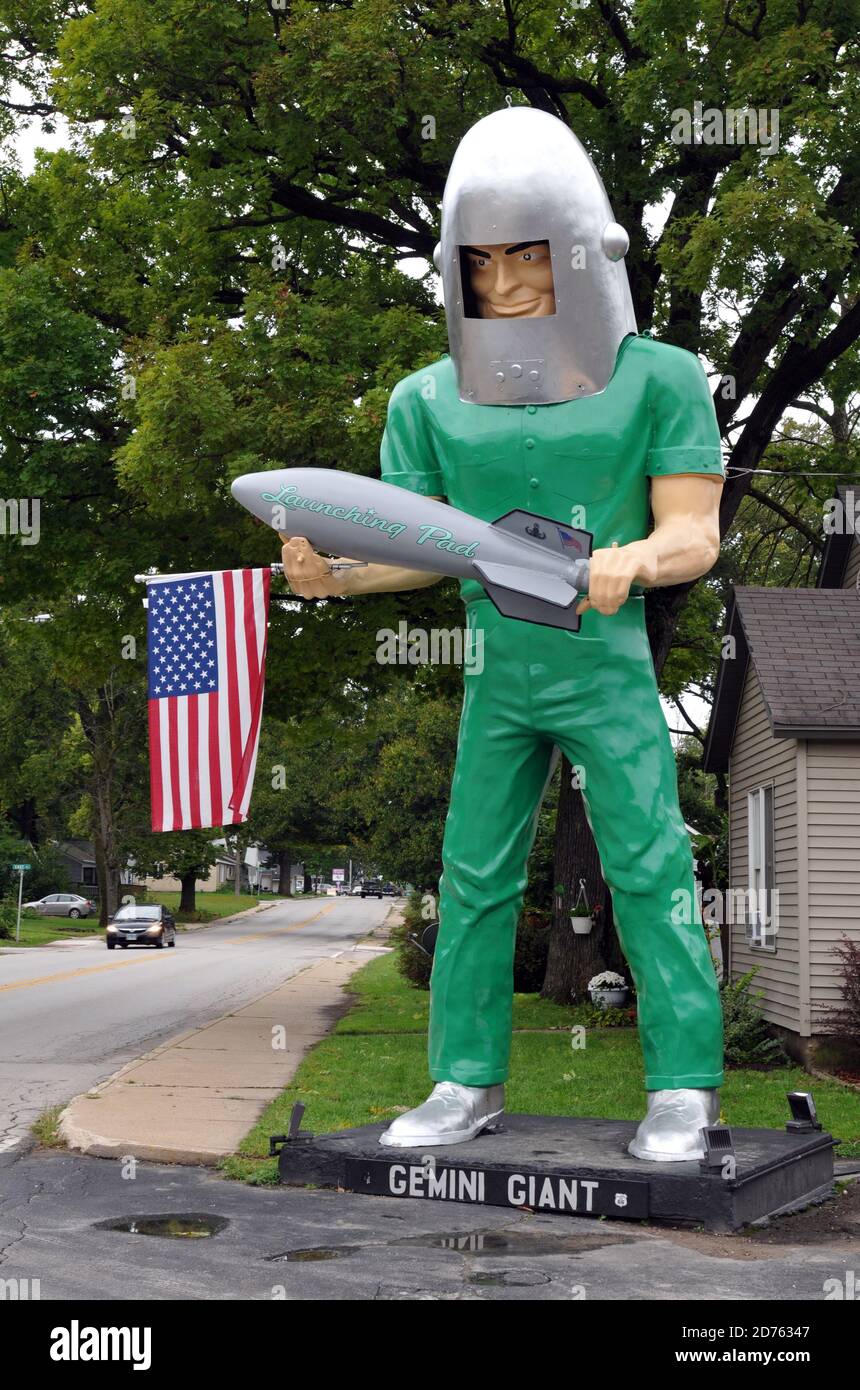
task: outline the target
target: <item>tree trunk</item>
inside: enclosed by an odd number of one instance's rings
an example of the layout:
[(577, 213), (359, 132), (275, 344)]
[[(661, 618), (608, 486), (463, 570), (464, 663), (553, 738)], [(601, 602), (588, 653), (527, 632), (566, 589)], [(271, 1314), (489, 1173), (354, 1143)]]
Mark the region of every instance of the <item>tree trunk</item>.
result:
[[(585, 807), (581, 791), (573, 786), (571, 766), (565, 757), (562, 762), (559, 801), (556, 823), (554, 862), (555, 884), (562, 891), (554, 893), (547, 967), (541, 995), (558, 1003), (568, 1004), (586, 999), (586, 986), (592, 976), (609, 967), (611, 960), (617, 958), (608, 894), (603, 879), (598, 852), (585, 815)], [(579, 892), (580, 879), (584, 879), (588, 905), (602, 907), (596, 923), (589, 935), (576, 935), (571, 925), (571, 912)]]
[(290, 850), (279, 850), (277, 855), (279, 872), (279, 882), (278, 891), (281, 896), (291, 896), (291, 882), (290, 871), (291, 867)]
[(100, 891), (100, 925), (105, 926), (110, 916), (115, 913), (119, 905), (121, 869), (114, 812), (114, 777), (116, 765), (115, 699), (109, 681), (99, 692), (94, 709), (80, 692), (76, 701), (82, 727), (89, 744), (92, 761), (90, 784), (93, 812), (91, 832), (95, 851), (97, 877)]
[(108, 920), (118, 909), (120, 894), (120, 871), (119, 858), (115, 839), (112, 800), (112, 786), (109, 774), (99, 775), (99, 763), (94, 759), (95, 825), (93, 839), (100, 892), (100, 925), (105, 926)]
[(184, 912), (192, 913), (196, 911), (196, 885), (197, 873), (192, 870), (180, 876), (181, 889), (179, 909)]
[(241, 838), (237, 838), (234, 855), (235, 891), (239, 895), (242, 891), (242, 871), (244, 856), (244, 849)]
[(107, 864), (103, 845), (99, 834), (94, 831), (93, 836), (94, 855), (96, 862), (96, 876), (99, 888), (99, 923), (102, 928), (107, 927), (108, 917), (108, 875)]
[[(571, 786), (571, 765), (564, 758), (556, 827), (554, 872), (556, 885), (562, 886), (561, 895), (555, 893), (547, 969), (541, 995), (563, 1004), (583, 999), (588, 978), (604, 969), (623, 969), (624, 961), (612, 919), (610, 895), (603, 880), (598, 852), (586, 818), (581, 791)], [(658, 678), (671, 648), (679, 616), (692, 584), (650, 591), (645, 600), (646, 624), (655, 671)], [(570, 912), (578, 891), (580, 878), (584, 878), (589, 904), (600, 903), (603, 909), (597, 925), (588, 936), (575, 936), (570, 925)]]

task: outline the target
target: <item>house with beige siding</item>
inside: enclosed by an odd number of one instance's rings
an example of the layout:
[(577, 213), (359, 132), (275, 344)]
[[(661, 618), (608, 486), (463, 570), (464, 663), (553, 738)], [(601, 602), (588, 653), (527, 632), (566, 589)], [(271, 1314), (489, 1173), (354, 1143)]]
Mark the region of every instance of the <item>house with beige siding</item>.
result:
[(724, 906), (729, 973), (734, 979), (756, 966), (764, 1016), (781, 1031), (786, 1047), (799, 1058), (809, 1055), (811, 1043), (831, 1031), (827, 1012), (840, 1001), (841, 966), (834, 949), (844, 936), (860, 941), (860, 537), (851, 525), (828, 537), (816, 589), (736, 588), (730, 607), (714, 706), (703, 761), (707, 771), (729, 774), (729, 889)]

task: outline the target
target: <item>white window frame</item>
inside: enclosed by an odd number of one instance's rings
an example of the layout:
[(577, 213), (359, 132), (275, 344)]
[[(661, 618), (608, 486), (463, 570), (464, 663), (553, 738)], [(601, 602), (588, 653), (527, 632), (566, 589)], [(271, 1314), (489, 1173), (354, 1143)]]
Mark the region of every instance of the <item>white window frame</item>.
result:
[[(751, 949), (775, 954), (777, 949), (777, 933), (774, 919), (775, 881), (774, 814), (775, 790), (773, 782), (749, 790), (747, 794), (748, 829), (748, 890), (752, 897), (752, 909), (747, 911), (746, 940)], [(758, 910), (762, 899), (766, 905), (764, 917)]]

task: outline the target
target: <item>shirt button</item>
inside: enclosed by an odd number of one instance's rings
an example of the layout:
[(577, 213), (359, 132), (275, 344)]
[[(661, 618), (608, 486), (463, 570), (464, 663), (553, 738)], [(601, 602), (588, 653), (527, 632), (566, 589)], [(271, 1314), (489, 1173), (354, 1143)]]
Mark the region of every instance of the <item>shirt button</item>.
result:
[(527, 405), (527, 411), (530, 415), (534, 415), (537, 410), (537, 406), (533, 405)]
[(526, 438), (524, 441), (525, 449), (533, 449), (535, 446), (535, 442), (533, 438)]
[(536, 489), (540, 486), (540, 482), (538, 478), (533, 477), (529, 479), (529, 487), (532, 489)]

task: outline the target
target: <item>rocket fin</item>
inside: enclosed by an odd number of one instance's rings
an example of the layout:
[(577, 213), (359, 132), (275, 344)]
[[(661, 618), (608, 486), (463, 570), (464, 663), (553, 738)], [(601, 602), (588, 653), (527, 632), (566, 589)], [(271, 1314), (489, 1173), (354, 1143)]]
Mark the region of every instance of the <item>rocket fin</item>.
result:
[(474, 566), (489, 597), (503, 615), (534, 623), (577, 631), (580, 625), (580, 619), (576, 612), (576, 604), (580, 595), (564, 580), (551, 575), (521, 567), (475, 560)]

